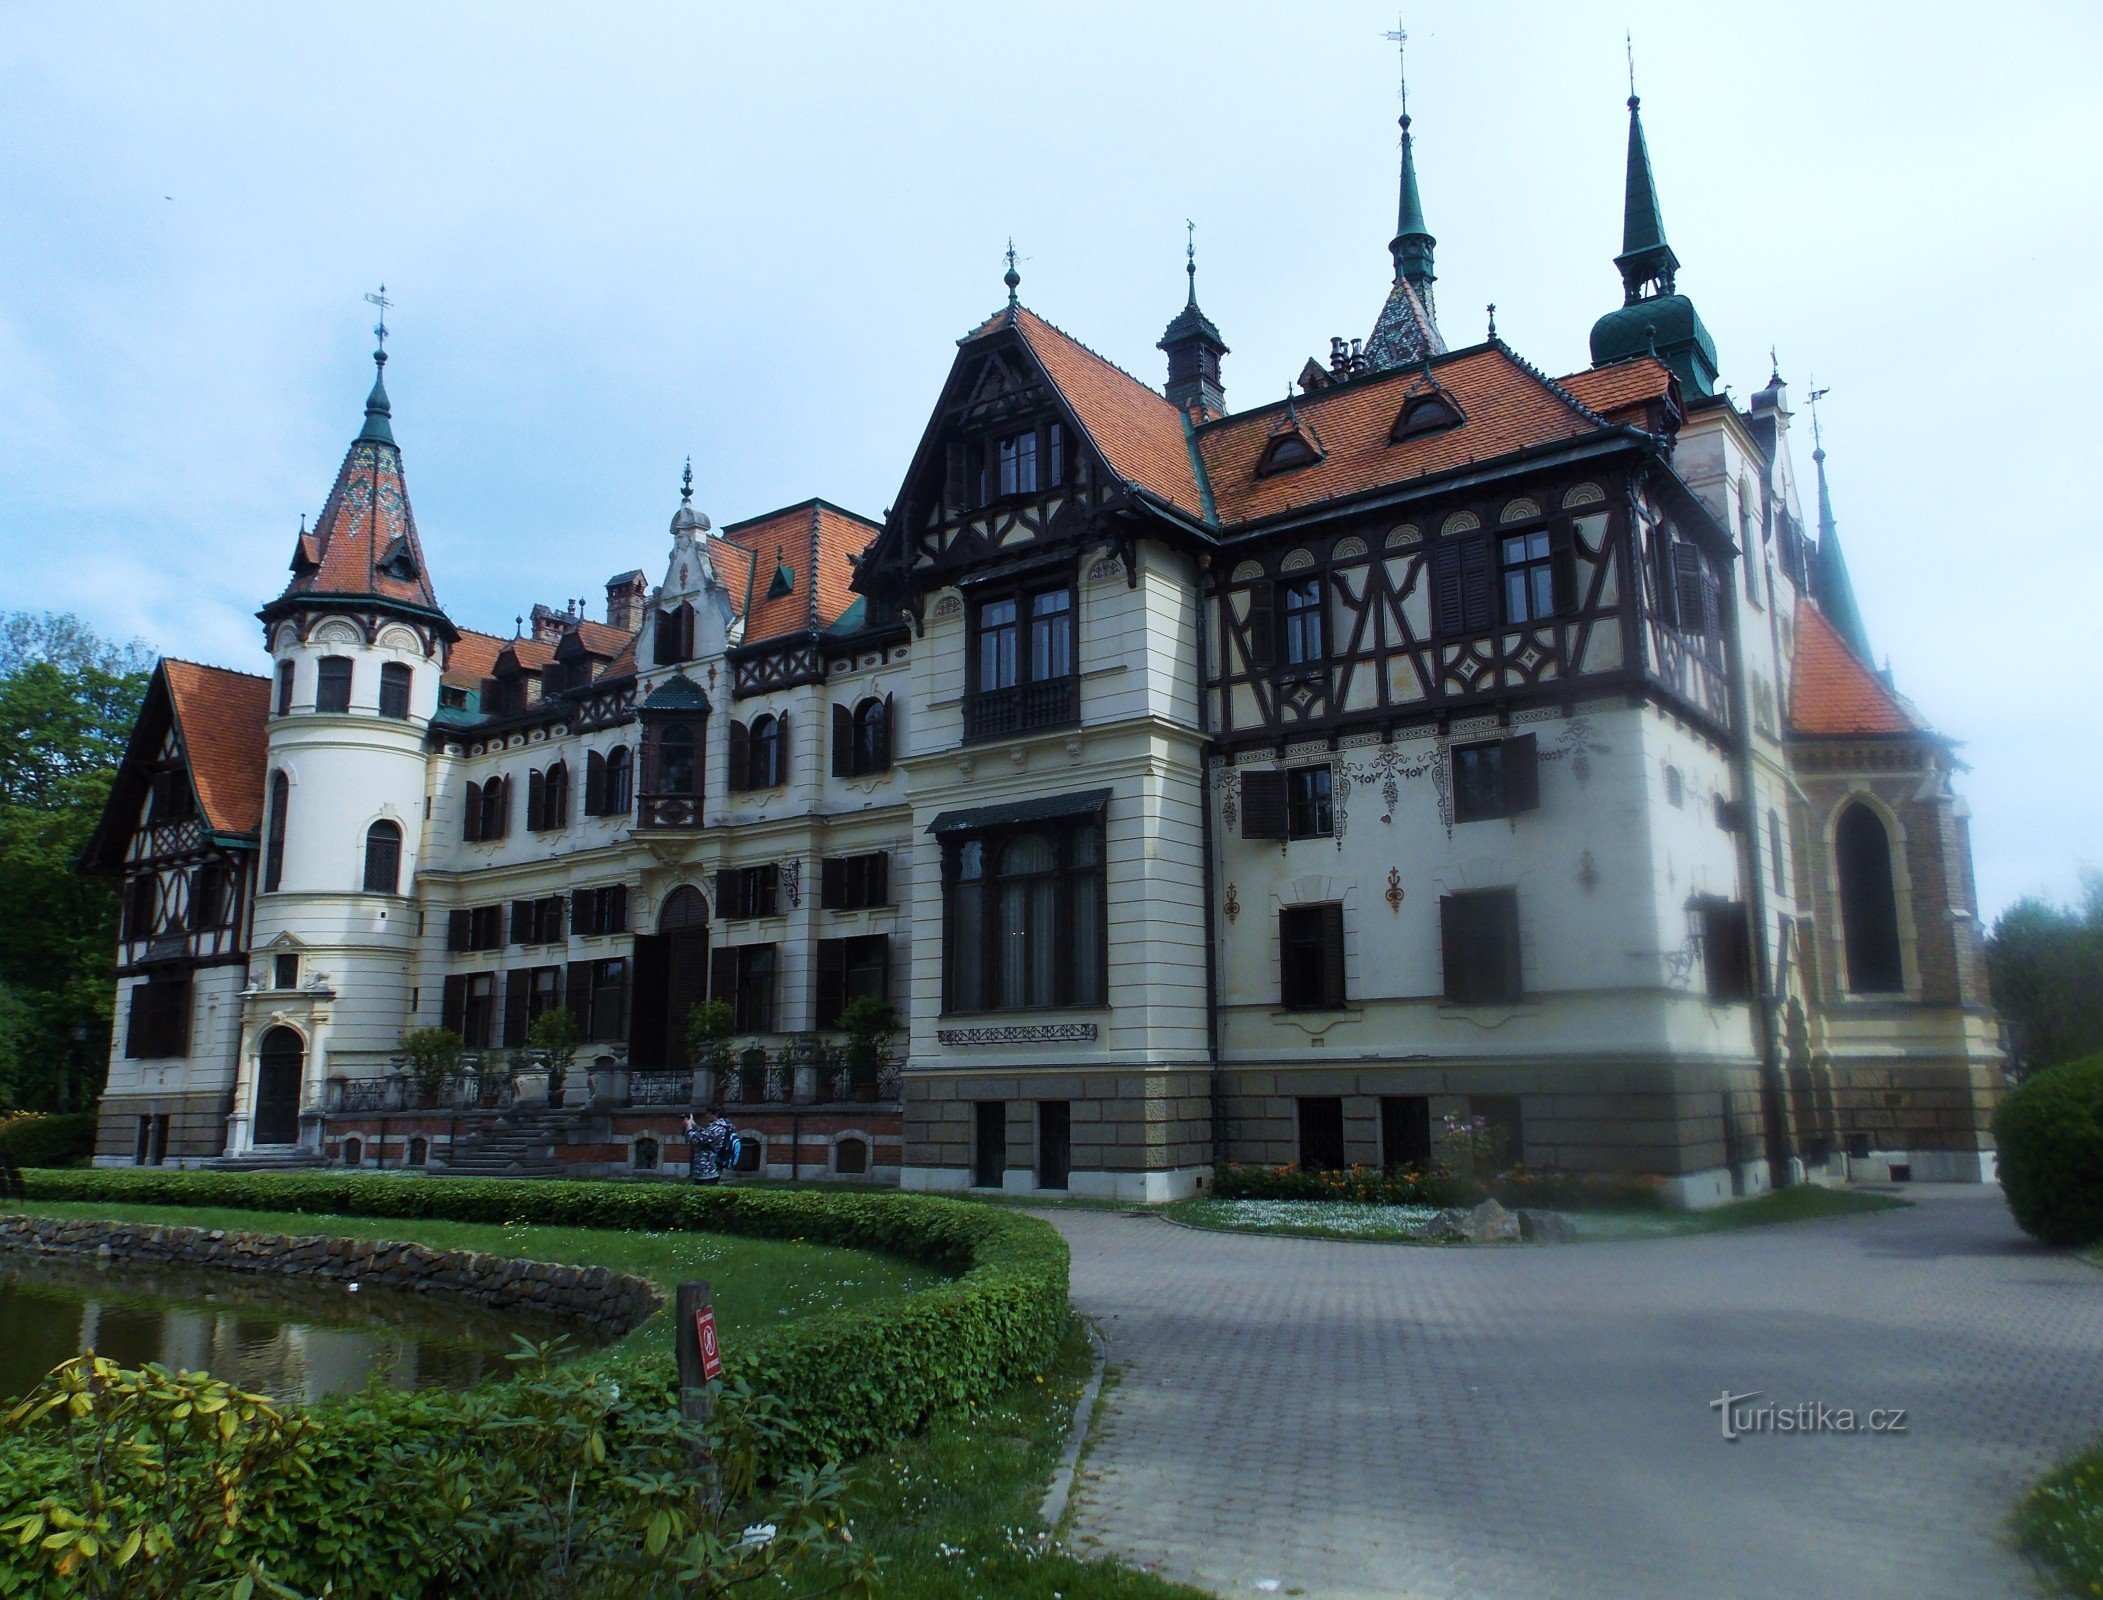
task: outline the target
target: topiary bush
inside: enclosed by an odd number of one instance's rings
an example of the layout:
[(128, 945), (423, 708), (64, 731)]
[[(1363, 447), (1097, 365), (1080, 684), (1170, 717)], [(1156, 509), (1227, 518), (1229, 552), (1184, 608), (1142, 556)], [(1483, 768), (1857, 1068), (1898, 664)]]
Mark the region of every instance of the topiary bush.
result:
[(93, 1112), (55, 1114), (28, 1114), (0, 1121), (0, 1149), (22, 1167), (63, 1168), (83, 1165), (91, 1158), (95, 1145), (97, 1114)]
[(2103, 1241), (2103, 1054), (2054, 1067), (2031, 1077), (2003, 1098), (1994, 1118), (2001, 1183), (2015, 1221), (2026, 1231), (2048, 1245), (2079, 1247)]

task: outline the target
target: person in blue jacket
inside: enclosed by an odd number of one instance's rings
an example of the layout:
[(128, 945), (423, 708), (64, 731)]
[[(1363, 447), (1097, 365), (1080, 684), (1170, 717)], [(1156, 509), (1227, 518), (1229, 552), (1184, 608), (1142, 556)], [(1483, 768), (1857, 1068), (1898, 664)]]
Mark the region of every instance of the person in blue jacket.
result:
[(685, 1132), (689, 1150), (689, 1176), (691, 1182), (714, 1184), (734, 1168), (738, 1140), (734, 1126), (724, 1115), (716, 1114), (705, 1126), (690, 1114), (686, 1119)]

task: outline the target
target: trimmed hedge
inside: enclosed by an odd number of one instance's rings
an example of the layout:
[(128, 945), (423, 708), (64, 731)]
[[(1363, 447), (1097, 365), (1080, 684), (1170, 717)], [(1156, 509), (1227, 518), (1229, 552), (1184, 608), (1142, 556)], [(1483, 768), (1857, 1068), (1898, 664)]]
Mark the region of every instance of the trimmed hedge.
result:
[[(765, 1465), (776, 1474), (804, 1464), (848, 1460), (918, 1429), (939, 1413), (984, 1403), (1053, 1362), (1067, 1321), (1068, 1252), (1056, 1229), (1006, 1209), (906, 1194), (591, 1183), (576, 1181), (389, 1177), (348, 1173), (227, 1173), (112, 1169), (25, 1174), (32, 1200), (106, 1202), (630, 1230), (719, 1232), (878, 1250), (956, 1275), (904, 1299), (809, 1317), (767, 1330), (725, 1354), (726, 1379), (741, 1379), (785, 1404), (794, 1451)], [(670, 1402), (676, 1377), (668, 1348), (605, 1358)]]
[(2048, 1245), (2079, 1247), (2103, 1241), (2103, 1054), (2048, 1069), (2031, 1077), (2004, 1097), (1994, 1118), (2001, 1184), (2015, 1220), (2026, 1231)]
[(91, 1112), (57, 1114), (25, 1114), (0, 1120), (0, 1149), (21, 1167), (62, 1168), (84, 1165), (93, 1154), (98, 1114)]

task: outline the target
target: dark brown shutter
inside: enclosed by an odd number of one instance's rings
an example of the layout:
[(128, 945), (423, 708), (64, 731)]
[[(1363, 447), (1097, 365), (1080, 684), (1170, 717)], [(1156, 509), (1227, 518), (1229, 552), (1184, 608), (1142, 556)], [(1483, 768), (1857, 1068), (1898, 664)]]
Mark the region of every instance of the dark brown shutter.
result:
[(973, 447), (965, 441), (951, 441), (947, 448), (947, 476), (946, 501), (951, 508), (962, 509), (972, 505)]
[(587, 756), (585, 781), (584, 814), (591, 816), (602, 815), (606, 808), (606, 764), (604, 756), (600, 752), (592, 751)]
[(1506, 889), (1488, 892), (1485, 904), (1489, 924), (1495, 929), (1500, 960), (1495, 974), (1497, 983), (1496, 999), (1516, 1002), (1523, 994), (1520, 941), (1516, 890)]
[(471, 931), (471, 912), (465, 908), (456, 908), (447, 912), (447, 949), (453, 951), (464, 951), (470, 947)]
[(518, 968), (505, 974), (504, 1013), (502, 1044), (508, 1048), (520, 1048), (526, 1043), (527, 1018), (531, 981), (530, 971)]
[(747, 727), (740, 721), (732, 719), (729, 726), (728, 790), (742, 791), (752, 787), (749, 765), (749, 739)]
[(628, 931), (628, 891), (625, 884), (614, 884), (607, 891), (606, 931), (612, 933), (624, 933)]
[(471, 782), (466, 785), (463, 818), (463, 841), (468, 842), (478, 842), (481, 834), (482, 785), (477, 782)]
[(1275, 586), (1268, 580), (1253, 583), (1248, 589), (1249, 603), (1246, 631), (1248, 666), (1252, 669), (1267, 669), (1275, 665), (1277, 657), (1277, 603)]
[(1288, 830), (1287, 775), (1284, 771), (1252, 770), (1241, 773), (1241, 836), (1246, 839), (1285, 839)]
[(787, 782), (790, 769), (790, 718), (786, 711), (776, 716), (774, 748), (776, 753), (773, 771), (767, 774), (770, 785)]
[(846, 909), (846, 860), (842, 858), (826, 858), (821, 862), (820, 871), (821, 882), (820, 893), (820, 904), (823, 909)]
[(873, 906), (889, 905), (888, 867), (889, 852), (877, 852), (869, 857), (866, 904)]
[(509, 916), (509, 942), (516, 944), (532, 943), (534, 906), (532, 901), (516, 900), (510, 903)]
[(1672, 565), (1675, 606), (1678, 622), (1683, 628), (1701, 629), (1706, 621), (1706, 583), (1702, 570), (1699, 552), (1692, 544), (1683, 541), (1672, 544)]
[(1536, 809), (1539, 803), (1537, 735), (1528, 733), (1503, 739), (1500, 763), (1505, 815), (1512, 815)]
[(1467, 999), (1471, 992), (1467, 967), (1469, 944), (1467, 922), (1468, 902), (1461, 897), (1449, 895), (1440, 897), (1443, 993), (1450, 1002)]
[(551, 828), (566, 827), (568, 818), (569, 772), (566, 762), (557, 762), (548, 769), (543, 811), (544, 826)]
[(1470, 632), (1495, 625), (1497, 619), (1496, 602), (1496, 577), (1487, 536), (1473, 536), (1462, 541), (1460, 547), (1460, 584), (1465, 614), (1463, 628)]
[(485, 800), (491, 811), (490, 825), (484, 828), (485, 838), (502, 839), (508, 835), (512, 781), (508, 775), (491, 779), (485, 787)]
[(528, 791), (526, 809), (526, 826), (529, 831), (538, 831), (544, 827), (546, 819), (546, 790), (544, 774), (535, 768), (528, 774)]
[(565, 1006), (577, 1020), (580, 1030), (588, 1034), (591, 1018), (592, 980), (594, 963), (587, 961), (575, 961), (567, 963), (565, 999)]
[(1333, 1008), (1343, 1006), (1345, 999), (1343, 909), (1340, 903), (1331, 902), (1319, 906), (1322, 947), (1322, 1005)]
[(736, 1004), (737, 950), (732, 946), (711, 951), (709, 998), (730, 1004), (734, 1009)]
[(882, 718), (878, 736), (875, 743), (876, 770), (887, 770), (891, 767), (894, 734), (895, 696), (887, 692), (882, 701)]
[(1460, 576), (1460, 552), (1457, 544), (1447, 541), (1432, 551), (1431, 566), (1434, 611), (1438, 633), (1442, 636), (1454, 636), (1464, 631), (1465, 615)]
[(847, 940), (838, 939), (819, 940), (817, 947), (816, 993), (814, 1026), (822, 1030), (838, 1026), (845, 1001)]
[(1555, 607), (1558, 615), (1572, 615), (1580, 608), (1581, 600), (1577, 592), (1577, 571), (1573, 529), (1567, 525), (1555, 530), (1552, 536), (1552, 569)]
[(742, 910), (736, 903), (736, 870), (725, 868), (717, 871), (715, 878), (715, 910), (718, 918), (735, 918), (744, 914)]
[(459, 1036), (464, 1034), (464, 1027), (468, 978), (465, 974), (446, 975), (443, 982), (441, 1026)]
[(832, 738), (831, 775), (844, 777), (852, 774), (853, 713), (844, 705), (834, 704), (832, 708)]

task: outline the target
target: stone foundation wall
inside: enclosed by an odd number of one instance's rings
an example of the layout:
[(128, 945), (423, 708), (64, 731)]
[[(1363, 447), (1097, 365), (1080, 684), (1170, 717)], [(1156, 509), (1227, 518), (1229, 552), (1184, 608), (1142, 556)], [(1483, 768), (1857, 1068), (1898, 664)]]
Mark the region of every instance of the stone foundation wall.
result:
[(1038, 1161), (1038, 1104), (1059, 1100), (1069, 1104), (1072, 1173), (1122, 1175), (1206, 1171), (1212, 1163), (1209, 1076), (1203, 1068), (1096, 1070), (1052, 1066), (994, 1074), (909, 1072), (906, 1085), (904, 1142), (906, 1166), (918, 1169), (947, 1169), (968, 1177), (973, 1163), (975, 1103), (992, 1100), (1005, 1103), (1007, 1165), (1012, 1188), (1033, 1188)]
[(373, 1283), (416, 1292), (453, 1295), (503, 1309), (527, 1310), (589, 1326), (613, 1338), (625, 1334), (657, 1310), (662, 1301), (649, 1281), (605, 1269), (510, 1259), (465, 1250), (433, 1250), (417, 1244), (314, 1236), (285, 1236), (68, 1218), (0, 1216), (0, 1249), (67, 1256), (102, 1256), (127, 1265), (195, 1268), (279, 1275), (294, 1279)]
[(104, 1097), (99, 1107), (95, 1160), (98, 1165), (129, 1165), (135, 1160), (139, 1117), (167, 1115), (170, 1119), (164, 1162), (168, 1164), (192, 1164), (225, 1154), (230, 1097), (222, 1091)]

